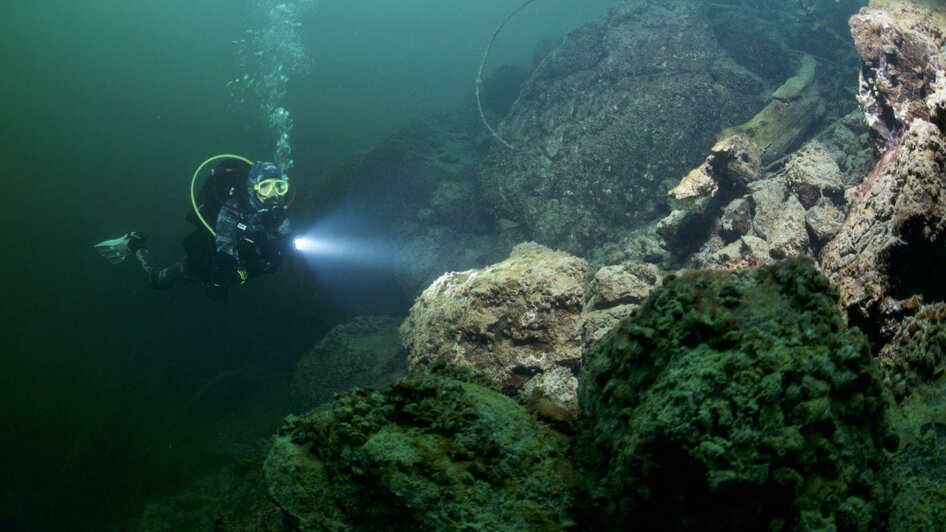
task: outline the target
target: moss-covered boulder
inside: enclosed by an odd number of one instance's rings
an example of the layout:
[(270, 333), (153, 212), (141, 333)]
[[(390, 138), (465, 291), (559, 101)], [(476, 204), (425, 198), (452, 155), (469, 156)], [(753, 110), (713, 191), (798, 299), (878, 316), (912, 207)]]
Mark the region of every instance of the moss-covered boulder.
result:
[(946, 519), (946, 385), (941, 383), (921, 385), (894, 409), (893, 419), (901, 442), (901, 447), (887, 473), (892, 489), (892, 507), (889, 531), (896, 532), (942, 530)]
[(586, 364), (579, 391), (583, 427), (580, 456), (601, 479), (591, 497), (588, 524), (604, 528), (631, 525), (641, 529), (682, 530), (860, 530), (877, 529), (885, 523), (889, 500), (879, 474), (887, 459), (883, 447), (892, 445), (880, 380), (862, 333), (846, 327), (837, 308), (837, 295), (809, 261), (796, 259), (769, 267), (735, 272), (692, 272), (670, 279), (637, 311), (596, 344)]
[(565, 439), (531, 417), (523, 408), (471, 372), (437, 365), (433, 370), (409, 375), (380, 390), (360, 390), (339, 396), (334, 402), (299, 417), (290, 417), (277, 434), (265, 466), (270, 495), (302, 530), (491, 530), (558, 529), (567, 523), (569, 463), (563, 456)]
[(884, 383), (899, 400), (906, 397), (919, 387), (928, 384), (946, 384), (946, 303), (934, 303), (921, 306), (915, 315), (905, 318), (901, 323), (891, 342), (880, 351), (879, 357), (884, 376)]

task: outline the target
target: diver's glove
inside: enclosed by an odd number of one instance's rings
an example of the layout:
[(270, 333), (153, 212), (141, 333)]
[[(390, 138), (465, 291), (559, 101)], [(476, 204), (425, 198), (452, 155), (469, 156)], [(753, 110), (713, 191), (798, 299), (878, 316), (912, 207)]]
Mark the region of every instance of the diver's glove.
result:
[(216, 257), (216, 262), (211, 281), (212, 284), (219, 286), (228, 287), (235, 282), (244, 283), (248, 277), (245, 268), (237, 262), (236, 258), (231, 255), (224, 252), (217, 252)]

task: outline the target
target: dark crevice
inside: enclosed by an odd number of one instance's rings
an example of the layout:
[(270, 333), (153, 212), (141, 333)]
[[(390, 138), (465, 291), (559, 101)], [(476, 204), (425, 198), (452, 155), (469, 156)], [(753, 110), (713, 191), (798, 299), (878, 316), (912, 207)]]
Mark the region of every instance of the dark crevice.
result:
[(900, 226), (900, 237), (903, 243), (888, 250), (882, 258), (885, 272), (890, 284), (889, 295), (895, 299), (901, 300), (916, 296), (920, 296), (925, 304), (946, 300), (946, 276), (943, 271), (946, 260), (946, 242), (930, 228), (933, 227), (925, 217), (915, 217), (908, 220)]

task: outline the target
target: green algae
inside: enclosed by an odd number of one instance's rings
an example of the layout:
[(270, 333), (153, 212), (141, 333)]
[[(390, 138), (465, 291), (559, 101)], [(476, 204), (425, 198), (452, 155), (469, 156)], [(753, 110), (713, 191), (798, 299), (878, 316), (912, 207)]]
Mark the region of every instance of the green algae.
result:
[(427, 372), (412, 374), (378, 390), (357, 390), (305, 415), (291, 418), (276, 436), (266, 467), (271, 495), (301, 530), (377, 530), (434, 529), (438, 530), (559, 529), (568, 524), (570, 464), (564, 455), (566, 439), (531, 417), (522, 406), (497, 391), (484, 377), (461, 369), (438, 366)]
[(641, 529), (869, 530), (886, 521), (889, 495), (879, 475), (887, 460), (884, 445), (891, 441), (882, 389), (864, 335), (846, 327), (836, 306), (837, 294), (809, 262), (798, 258), (769, 268), (732, 272), (693, 272), (666, 280), (645, 305), (595, 345), (580, 382), (582, 421), (578, 459), (603, 480), (591, 494), (581, 520), (605, 528), (633, 522)]

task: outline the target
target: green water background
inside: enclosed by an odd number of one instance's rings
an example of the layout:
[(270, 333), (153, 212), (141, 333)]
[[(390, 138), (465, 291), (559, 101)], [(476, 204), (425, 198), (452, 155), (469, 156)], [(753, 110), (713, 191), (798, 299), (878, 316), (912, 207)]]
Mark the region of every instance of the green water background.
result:
[[(228, 306), (210, 303), (196, 287), (164, 292), (151, 291), (135, 264), (107, 265), (91, 248), (96, 241), (136, 228), (150, 233), (153, 253), (163, 263), (180, 257), (179, 240), (191, 229), (182, 219), (188, 207), (187, 181), (194, 167), (208, 156), (226, 151), (267, 159), (272, 145), (252, 105), (240, 105), (229, 96), (225, 83), (241, 74), (233, 44), (253, 25), (254, 5), (243, 1), (37, 1), (0, 3), (0, 152), (4, 205), (0, 210), (0, 283), (0, 528), (7, 530), (108, 530), (141, 514), (142, 506), (219, 465), (219, 448), (267, 436), (288, 412), (286, 388), (295, 363), (331, 326), (360, 313), (405, 313), (408, 302), (392, 293), (341, 301), (301, 267), (234, 291)], [(497, 25), (519, 0), (322, 0), (302, 19), (314, 70), (291, 81), (285, 105), (294, 115), (294, 177), (303, 183), (316, 181), (347, 156), (367, 149), (400, 127), (438, 110), (468, 104), (480, 53)], [(505, 29), (490, 63), (528, 62), (538, 39), (557, 36), (602, 12), (612, 0), (539, 0)], [(319, 217), (302, 204), (296, 207), (302, 219)]]

